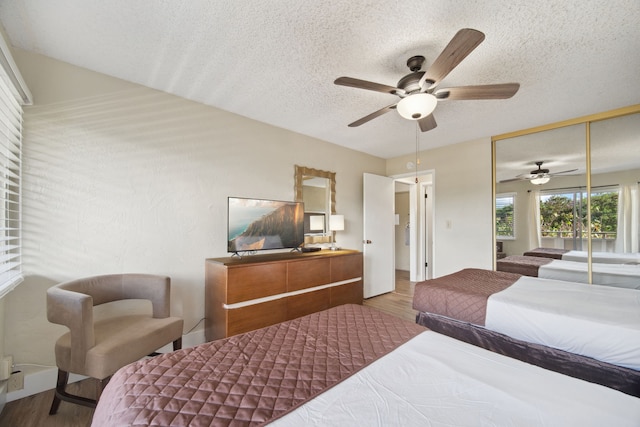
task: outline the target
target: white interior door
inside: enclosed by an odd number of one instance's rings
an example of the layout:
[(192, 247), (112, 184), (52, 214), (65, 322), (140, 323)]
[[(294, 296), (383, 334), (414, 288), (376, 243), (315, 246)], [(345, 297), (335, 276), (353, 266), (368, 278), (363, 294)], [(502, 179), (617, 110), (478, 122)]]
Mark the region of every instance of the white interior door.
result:
[(364, 184), (363, 217), (364, 230), (363, 243), (364, 269), (364, 297), (367, 298), (393, 291), (395, 287), (395, 233), (394, 180), (391, 178), (365, 173), (363, 177)]

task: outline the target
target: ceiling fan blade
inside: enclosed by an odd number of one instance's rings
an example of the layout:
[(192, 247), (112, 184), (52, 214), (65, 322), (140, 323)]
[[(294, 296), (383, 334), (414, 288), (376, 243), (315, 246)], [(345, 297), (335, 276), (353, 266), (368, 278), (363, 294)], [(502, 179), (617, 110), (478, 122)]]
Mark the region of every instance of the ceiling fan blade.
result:
[(579, 169), (570, 169), (572, 170), (568, 170), (557, 172), (551, 173), (548, 175), (553, 176), (561, 174), (569, 173), (577, 171)]
[(499, 181), (499, 183), (505, 183), (519, 181), (528, 179), (530, 178), (510, 178), (512, 179), (508, 179)]
[(431, 130), (437, 127), (437, 124), (433, 114), (431, 114), (419, 120), (418, 121), (421, 131), (424, 132)]
[[(484, 40), (485, 36), (481, 31), (466, 28), (459, 30), (435, 61), (431, 65), (420, 80), (419, 85), (423, 89), (427, 86), (432, 86), (440, 82), (446, 76), (467, 56)], [(425, 87), (425, 82), (432, 82), (427, 85)]]
[[(516, 176), (515, 179), (532, 179), (539, 175), (537, 174), (527, 173), (523, 173)], [(540, 173), (543, 174), (544, 174), (544, 172)]]
[(530, 180), (542, 175), (552, 177), (557, 175), (569, 173), (577, 171), (579, 169), (575, 169), (567, 170), (553, 173), (543, 172), (549, 169), (544, 169), (539, 173), (524, 173), (516, 176), (515, 178), (504, 180), (499, 181), (499, 183), (504, 183), (517, 181), (522, 180)]
[(502, 84), (480, 85), (445, 88), (436, 91), (434, 94), (439, 100), (472, 100), (495, 99), (507, 99), (513, 96), (518, 91), (520, 86), (519, 83), (506, 83)]
[(350, 127), (356, 127), (361, 125), (371, 120), (396, 108), (397, 103), (395, 103), (374, 112), (348, 125)]
[(349, 77), (339, 77), (333, 82), (337, 85), (339, 85), (357, 88), (375, 91), (384, 93), (395, 94), (403, 93), (405, 92), (401, 89), (394, 87), (373, 82), (362, 80)]

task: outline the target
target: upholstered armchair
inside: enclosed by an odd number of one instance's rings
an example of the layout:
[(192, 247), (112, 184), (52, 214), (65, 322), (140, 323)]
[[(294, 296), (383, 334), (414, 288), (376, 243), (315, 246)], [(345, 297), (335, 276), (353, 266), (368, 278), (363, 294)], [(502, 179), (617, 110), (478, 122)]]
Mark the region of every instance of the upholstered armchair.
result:
[[(59, 284), (47, 290), (47, 317), (50, 322), (66, 326), (70, 331), (58, 339), (55, 345), (55, 355), (58, 372), (56, 391), (49, 414), (55, 414), (62, 400), (94, 408), (108, 379), (120, 368), (153, 353), (166, 344), (173, 343), (173, 350), (181, 349), (183, 320), (177, 317), (170, 317), (170, 277), (142, 274), (116, 274), (84, 278)], [(142, 299), (152, 301), (152, 314), (132, 314), (116, 315), (94, 322), (94, 306), (127, 299)], [(79, 374), (97, 379), (96, 400), (71, 394), (66, 391), (69, 373)]]

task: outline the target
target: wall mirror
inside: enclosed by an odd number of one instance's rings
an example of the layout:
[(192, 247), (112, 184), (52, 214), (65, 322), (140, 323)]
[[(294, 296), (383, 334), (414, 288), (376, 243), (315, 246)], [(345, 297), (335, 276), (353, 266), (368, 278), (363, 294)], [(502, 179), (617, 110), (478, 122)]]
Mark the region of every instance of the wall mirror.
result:
[(594, 263), (611, 262), (639, 263), (640, 219), (640, 104), (603, 113), (504, 135), (492, 137), (493, 149), (495, 216), (494, 243), (497, 251), (495, 259), (511, 255), (522, 255), (526, 252), (539, 247), (579, 254), (587, 266), (587, 283), (598, 283), (598, 271), (593, 271)]
[(305, 243), (326, 243), (332, 241), (328, 231), (329, 221), (330, 215), (336, 213), (335, 204), (335, 172), (326, 171), (295, 165), (295, 201), (300, 201), (304, 202), (305, 214)]

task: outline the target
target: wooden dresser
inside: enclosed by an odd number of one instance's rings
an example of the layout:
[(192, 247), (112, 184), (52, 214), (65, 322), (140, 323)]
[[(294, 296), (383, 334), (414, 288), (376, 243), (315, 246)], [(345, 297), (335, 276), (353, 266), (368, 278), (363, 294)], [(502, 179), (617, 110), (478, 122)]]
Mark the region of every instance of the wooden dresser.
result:
[(322, 251), (306, 253), (283, 253), (207, 259), (205, 263), (205, 337), (209, 341), (260, 328), (346, 303), (363, 304), (363, 261), (361, 252), (352, 250)]

